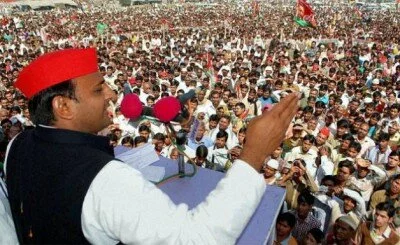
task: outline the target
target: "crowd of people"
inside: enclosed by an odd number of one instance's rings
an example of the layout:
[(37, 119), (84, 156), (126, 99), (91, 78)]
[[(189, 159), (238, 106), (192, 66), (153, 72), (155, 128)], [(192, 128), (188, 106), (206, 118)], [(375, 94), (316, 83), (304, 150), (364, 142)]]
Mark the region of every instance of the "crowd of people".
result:
[(42, 54), (60, 49), (93, 47), (97, 49), (99, 69), (108, 85), (119, 97), (110, 114), (114, 123), (98, 134), (109, 137), (111, 146), (137, 147), (146, 143), (152, 143), (158, 155), (176, 160), (179, 154), (178, 149), (162, 124), (148, 117), (133, 121), (121, 115), (120, 103), (126, 94), (136, 93), (145, 106), (152, 107), (159, 99), (169, 96), (181, 96), (193, 89), (197, 95), (189, 99), (183, 105), (186, 115), (177, 127), (188, 135), (184, 150), (185, 154), (200, 167), (226, 172), (240, 155), (246, 136), (246, 127), (252, 119), (267, 112), (287, 94), (296, 93), (300, 96), (299, 110), (286, 133), (286, 138), (265, 162), (262, 174), (267, 185), (275, 185), (286, 189), (285, 203), (277, 220), (274, 244), (397, 244), (400, 240), (400, 131), (400, 53), (398, 12), (386, 10), (368, 11), (347, 6), (328, 6), (315, 8), (317, 24), (316, 28), (302, 28), (293, 23), (294, 7), (262, 4), (258, 13), (251, 4), (188, 5), (145, 6), (115, 9), (98, 8), (79, 10), (20, 13), (2, 17), (0, 25), (0, 118), (1, 124), (0, 151), (4, 161), (7, 145), (17, 134), (34, 126), (30, 119), (28, 101), (13, 85), (23, 67)]

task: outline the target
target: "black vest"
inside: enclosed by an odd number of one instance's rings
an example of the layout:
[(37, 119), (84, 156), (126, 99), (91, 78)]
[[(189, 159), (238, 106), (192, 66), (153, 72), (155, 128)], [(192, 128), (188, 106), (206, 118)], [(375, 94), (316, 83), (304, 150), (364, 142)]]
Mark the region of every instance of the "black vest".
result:
[(17, 136), (12, 145), (7, 158), (7, 185), (11, 210), (19, 238), (21, 243), (50, 244), (81, 244), (88, 243), (83, 234), (81, 226), (81, 217), (83, 201), (91, 183), (99, 171), (110, 161), (114, 159), (113, 153), (108, 138), (74, 131), (41, 127), (30, 130), (26, 131)]

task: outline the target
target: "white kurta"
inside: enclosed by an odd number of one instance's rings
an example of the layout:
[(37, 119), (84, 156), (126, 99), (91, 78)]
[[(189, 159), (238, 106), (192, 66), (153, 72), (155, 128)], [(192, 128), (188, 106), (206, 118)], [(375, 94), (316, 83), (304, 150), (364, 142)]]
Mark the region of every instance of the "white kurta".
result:
[(153, 184), (147, 181), (142, 177), (141, 173), (125, 164), (117, 161), (111, 161), (100, 171), (93, 181), (85, 197), (82, 212), (82, 228), (85, 236), (92, 244), (114, 244), (120, 241), (125, 244), (234, 244), (247, 224), (261, 199), (266, 187), (264, 180), (251, 166), (241, 160), (236, 160), (232, 167), (209, 195), (206, 200), (190, 211), (186, 204), (175, 205), (168, 196)]

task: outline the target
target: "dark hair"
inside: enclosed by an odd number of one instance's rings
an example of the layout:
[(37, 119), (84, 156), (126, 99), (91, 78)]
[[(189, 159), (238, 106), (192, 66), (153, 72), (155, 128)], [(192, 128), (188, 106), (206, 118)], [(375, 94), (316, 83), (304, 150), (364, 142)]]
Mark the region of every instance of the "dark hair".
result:
[(220, 118), (219, 117), (217, 114), (213, 114), (209, 117), (209, 121), (214, 121), (218, 122)]
[(54, 97), (59, 96), (63, 96), (78, 101), (76, 97), (75, 90), (75, 85), (72, 79), (64, 82), (57, 84), (39, 92), (30, 99), (28, 103), (29, 113), (30, 113), (32, 122), (37, 125), (41, 124), (50, 126), (53, 125), (55, 120), (56, 120), (55, 116), (53, 112), (52, 101)]
[(338, 167), (339, 169), (343, 167), (347, 167), (349, 170), (351, 175), (352, 174), (355, 172), (355, 168), (353, 162), (349, 160), (345, 159), (347, 160), (340, 161), (338, 165)]
[(325, 109), (326, 106), (325, 106), (324, 102), (320, 101), (317, 101), (315, 105), (316, 108), (321, 108)]
[(15, 106), (11, 107), (10, 111), (13, 112), (14, 111), (18, 113), (19, 115), (21, 112), (21, 108), (18, 106)]
[(301, 192), (297, 199), (297, 202), (298, 204), (305, 203), (312, 206), (314, 204), (315, 198), (308, 190), (305, 190)]
[(305, 106), (307, 107), (304, 107), (303, 111), (304, 115), (306, 113), (313, 113), (314, 110), (313, 107), (309, 106)]
[(347, 140), (354, 141), (355, 140), (353, 136), (351, 135), (353, 134), (348, 133), (346, 135), (345, 133), (342, 137), (342, 141)]
[(245, 109), (246, 107), (244, 103), (243, 102), (239, 102), (235, 105), (238, 106), (242, 109)]
[(295, 224), (296, 224), (296, 220), (295, 216), (291, 213), (290, 212), (286, 212), (286, 213), (279, 214), (277, 218), (277, 223), (282, 222), (280, 221), (284, 221), (291, 227), (289, 228), (294, 228)]
[(381, 133), (380, 133), (378, 138), (378, 142), (385, 141), (389, 141), (390, 137), (391, 136), (387, 133), (383, 132)]
[(395, 209), (393, 205), (388, 202), (382, 202), (378, 204), (375, 208), (376, 210), (385, 211), (386, 211), (390, 219), (391, 218), (395, 215)]
[(303, 142), (307, 140), (311, 142), (313, 145), (315, 142), (315, 137), (313, 135), (309, 134), (303, 137)]
[(226, 142), (228, 138), (228, 134), (225, 130), (221, 130), (217, 133), (216, 138), (225, 138), (225, 142)]
[(143, 124), (139, 126), (138, 131), (139, 132), (146, 131), (150, 133), (151, 131), (151, 130), (147, 125), (143, 125)]
[(136, 136), (134, 139), (134, 146), (136, 146), (141, 143), (147, 143), (147, 139), (145, 137), (141, 136)]
[(322, 178), (321, 183), (324, 183), (326, 181), (331, 181), (335, 184), (333, 185), (337, 185), (337, 178), (333, 175), (326, 175)]
[(157, 140), (165, 141), (165, 135), (162, 133), (156, 133), (153, 137), (152, 139)]
[(118, 136), (116, 134), (112, 133), (108, 134), (107, 137), (108, 137), (110, 141), (118, 141)]
[(134, 144), (134, 140), (131, 138), (133, 137), (127, 136), (123, 138), (122, 137), (121, 144), (122, 145), (128, 143), (129, 143), (133, 146)]
[(350, 124), (348, 120), (346, 119), (342, 119), (338, 121), (337, 122), (337, 128), (341, 127), (349, 129), (350, 128)]
[(196, 157), (199, 157), (206, 158), (208, 154), (208, 150), (206, 146), (204, 145), (199, 145), (196, 149)]
[(322, 243), (322, 242), (324, 238), (324, 234), (321, 230), (317, 228), (314, 228), (310, 230), (309, 229), (308, 233), (311, 234), (316, 241), (318, 243)]
[(353, 148), (358, 152), (360, 152), (362, 148), (362, 147), (360, 143), (356, 141), (354, 141), (350, 143), (349, 148)]
[(394, 156), (399, 156), (400, 158), (400, 152), (397, 150), (392, 151), (389, 155), (389, 157)]

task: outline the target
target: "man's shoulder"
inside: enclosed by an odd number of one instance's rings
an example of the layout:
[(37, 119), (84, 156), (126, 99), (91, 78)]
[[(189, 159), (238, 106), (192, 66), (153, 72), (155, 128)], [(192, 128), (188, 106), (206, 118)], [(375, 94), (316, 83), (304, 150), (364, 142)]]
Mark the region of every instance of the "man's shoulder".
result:
[(376, 199), (382, 199), (383, 197), (383, 200), (386, 196), (386, 191), (384, 188), (383, 190), (379, 190), (374, 192), (371, 196), (371, 200)]

